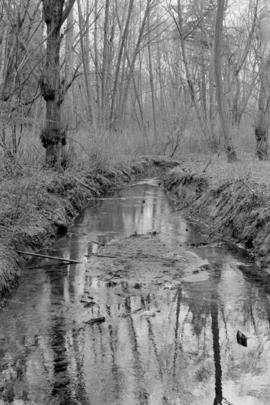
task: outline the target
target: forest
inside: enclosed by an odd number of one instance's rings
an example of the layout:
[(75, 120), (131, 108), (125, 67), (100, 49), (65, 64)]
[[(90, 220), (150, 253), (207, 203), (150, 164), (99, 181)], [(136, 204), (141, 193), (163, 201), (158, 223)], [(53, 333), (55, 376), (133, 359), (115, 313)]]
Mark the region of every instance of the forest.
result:
[(269, 163), (270, 77), (270, 5), (268, 0), (0, 0), (0, 405), (268, 405), (270, 396), (269, 382), (270, 364), (270, 167)]
[(0, 14), (0, 93), (1, 97), (0, 134), (2, 168), (20, 165), (71, 166), (75, 163), (92, 159), (95, 154), (109, 154), (117, 159), (129, 155), (155, 153), (174, 157), (182, 153), (226, 153), (228, 160), (236, 160), (238, 152), (251, 152), (262, 160), (268, 159), (269, 71), (270, 56), (269, 45), (269, 6), (265, 0), (236, 1), (174, 0), (57, 1), (2, 0)]

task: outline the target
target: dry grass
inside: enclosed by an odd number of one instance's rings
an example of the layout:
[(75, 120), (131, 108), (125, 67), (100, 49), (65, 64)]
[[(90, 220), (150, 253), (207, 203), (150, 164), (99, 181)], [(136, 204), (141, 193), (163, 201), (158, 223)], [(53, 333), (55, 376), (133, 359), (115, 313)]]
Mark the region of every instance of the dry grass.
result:
[(238, 161), (232, 163), (228, 163), (225, 155), (218, 156), (208, 155), (191, 154), (180, 157), (180, 159), (188, 170), (200, 174), (206, 169), (205, 173), (211, 185), (215, 186), (220, 185), (226, 181), (231, 180), (243, 179), (243, 180), (266, 186), (270, 188), (270, 162), (266, 161), (259, 161), (252, 153), (238, 153)]

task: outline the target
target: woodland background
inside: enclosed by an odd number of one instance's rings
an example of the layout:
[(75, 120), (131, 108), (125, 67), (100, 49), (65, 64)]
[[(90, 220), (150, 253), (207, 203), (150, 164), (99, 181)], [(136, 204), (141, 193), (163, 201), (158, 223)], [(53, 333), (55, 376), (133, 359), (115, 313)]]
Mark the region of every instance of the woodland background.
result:
[(226, 1), (222, 0), (44, 0), (0, 0), (0, 149), (3, 175), (18, 173), (22, 167), (40, 167), (46, 165), (60, 168), (97, 160), (116, 160), (147, 153), (166, 154), (173, 157), (189, 153), (226, 153), (228, 160), (233, 161), (244, 152), (253, 152), (259, 159), (268, 160), (268, 140), (270, 85), (270, 4), (265, 0)]

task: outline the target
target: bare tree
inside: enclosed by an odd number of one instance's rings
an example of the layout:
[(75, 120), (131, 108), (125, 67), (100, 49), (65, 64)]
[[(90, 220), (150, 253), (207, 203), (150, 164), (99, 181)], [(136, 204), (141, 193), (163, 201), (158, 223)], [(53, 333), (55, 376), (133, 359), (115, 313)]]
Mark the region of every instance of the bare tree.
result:
[(235, 84), (235, 88), (232, 103), (232, 123), (239, 126), (241, 118), (241, 111), (239, 103), (241, 88), (240, 72), (241, 72), (248, 56), (251, 46), (256, 26), (257, 20), (258, 0), (256, 0), (255, 6), (254, 8), (252, 21), (250, 30), (243, 50), (240, 54), (238, 58), (234, 63), (233, 70), (233, 75)]
[(216, 88), (216, 95), (220, 120), (224, 141), (225, 151), (229, 162), (234, 162), (237, 158), (236, 153), (232, 141), (229, 125), (228, 114), (226, 109), (223, 90), (221, 70), (222, 50), (222, 35), (223, 23), (225, 7), (225, 0), (218, 0), (217, 6), (216, 21), (215, 30), (214, 53), (214, 65)]
[(121, 33), (120, 45), (118, 53), (115, 71), (113, 85), (112, 94), (112, 98), (110, 110), (110, 116), (109, 118), (110, 126), (112, 126), (114, 119), (115, 102), (118, 85), (121, 64), (123, 53), (125, 46), (128, 34), (128, 31), (130, 27), (130, 21), (132, 10), (133, 10), (134, 0), (129, 0), (127, 16), (124, 29), (122, 35)]
[(156, 146), (158, 138), (157, 122), (156, 113), (155, 92), (154, 79), (152, 61), (151, 38), (150, 40), (150, 14), (149, 12), (148, 19), (148, 43), (147, 47), (148, 51), (148, 59), (149, 75), (151, 94), (152, 114), (153, 118), (154, 136), (154, 142)]
[[(29, 0), (25, 0), (19, 3), (2, 2), (0, 28), (3, 29), (3, 36), (0, 51), (1, 55), (0, 70), (0, 100), (1, 106), (0, 117), (2, 126), (1, 131), (0, 144), (5, 152), (9, 153), (15, 158), (20, 141), (24, 121), (29, 121), (29, 110), (34, 102), (39, 97), (38, 86), (38, 67), (42, 59), (41, 42), (40, 6), (41, 0), (32, 4)], [(11, 134), (11, 141), (7, 139), (6, 134)]]
[(260, 85), (258, 101), (258, 108), (255, 125), (256, 152), (259, 160), (268, 160), (268, 141), (269, 119), (270, 90), (270, 52), (263, 61), (259, 71)]
[(43, 74), (40, 79), (40, 86), (43, 97), (46, 103), (46, 124), (41, 134), (41, 141), (46, 150), (46, 165), (52, 167), (56, 167), (60, 168), (62, 157), (63, 147), (66, 143), (66, 134), (61, 125), (61, 105), (64, 99), (65, 93), (69, 84), (66, 83), (60, 79), (60, 56), (61, 34), (61, 28), (68, 16), (75, 1), (76, 0), (68, 0), (65, 4), (65, 0), (42, 0), (43, 6), (43, 14), (45, 23), (47, 28), (46, 51), (46, 61)]

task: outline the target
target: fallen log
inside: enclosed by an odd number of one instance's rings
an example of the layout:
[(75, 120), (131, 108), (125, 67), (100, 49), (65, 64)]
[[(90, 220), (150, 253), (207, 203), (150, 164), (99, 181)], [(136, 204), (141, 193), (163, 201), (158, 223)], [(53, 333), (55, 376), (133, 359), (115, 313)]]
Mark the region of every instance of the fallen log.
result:
[(55, 256), (46, 255), (38, 253), (30, 252), (23, 251), (17, 250), (17, 253), (26, 255), (38, 257), (45, 258), (53, 260), (56, 260), (64, 262), (78, 264), (83, 262), (75, 260), (69, 259), (67, 259)]

